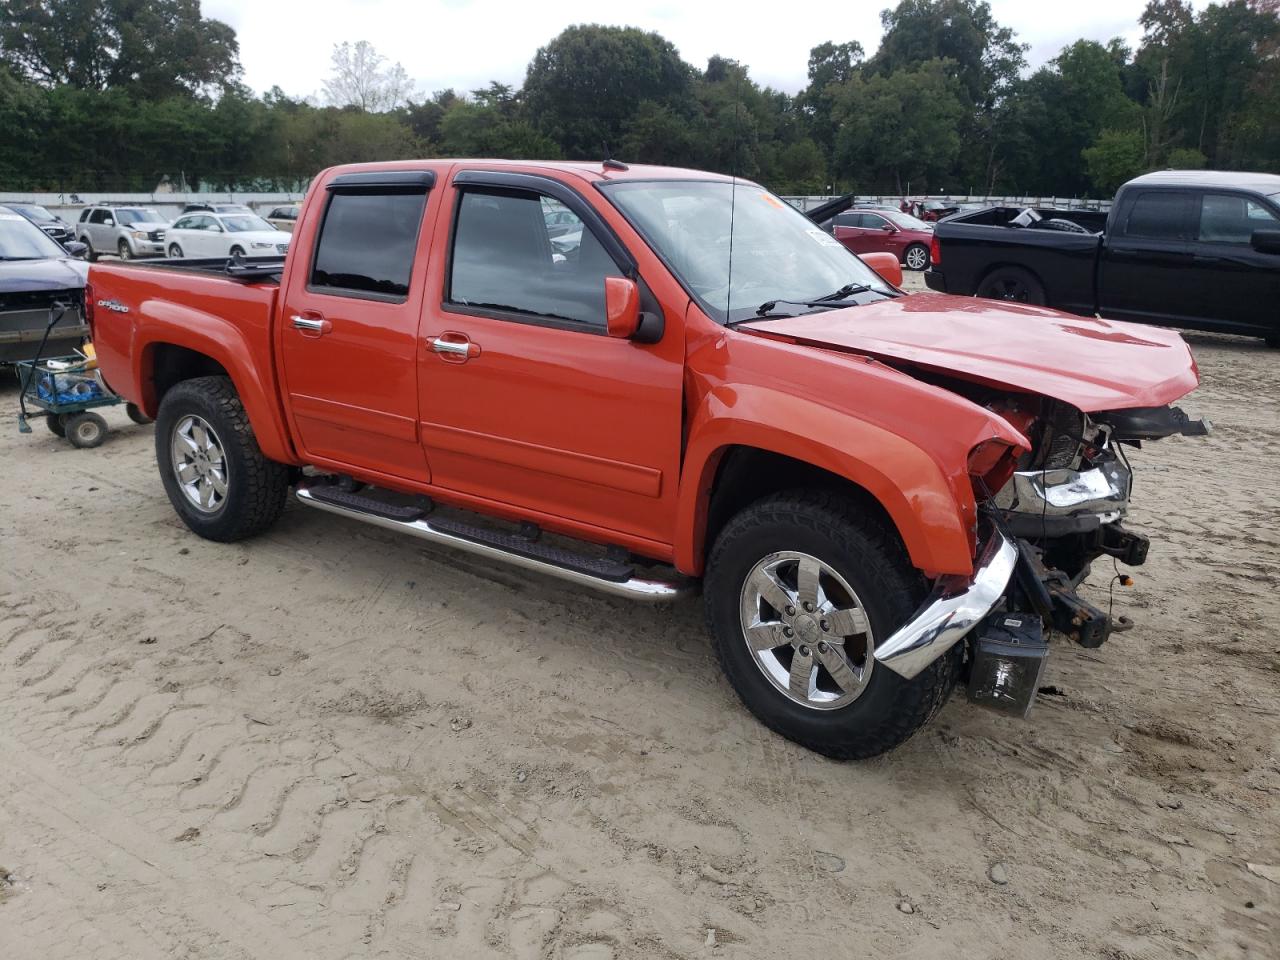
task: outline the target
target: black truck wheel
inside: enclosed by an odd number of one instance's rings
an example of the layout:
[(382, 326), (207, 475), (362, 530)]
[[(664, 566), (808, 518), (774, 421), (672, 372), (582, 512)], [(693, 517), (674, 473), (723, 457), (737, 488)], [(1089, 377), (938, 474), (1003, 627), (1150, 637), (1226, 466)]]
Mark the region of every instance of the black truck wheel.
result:
[(289, 487), (289, 468), (264, 457), (237, 393), (228, 377), (204, 377), (181, 382), (165, 393), (157, 415), (155, 438), (158, 465), (165, 490), (176, 512), (191, 530), (210, 541), (231, 542), (252, 536), (268, 528), (282, 512)]
[(67, 416), (63, 422), (65, 436), (75, 447), (85, 449), (97, 447), (104, 441), (108, 431), (107, 423), (103, 417), (90, 411), (85, 411)]
[(840, 760), (872, 758), (903, 743), (935, 715), (955, 688), (963, 647), (959, 644), (909, 682), (874, 659), (874, 648), (910, 617), (925, 595), (925, 581), (912, 567), (896, 534), (836, 493), (797, 491), (768, 497), (744, 509), (725, 526), (713, 548), (704, 585), (706, 614), (721, 667), (745, 706), (771, 729), (814, 751)]
[(1046, 305), (1047, 299), (1043, 285), (1031, 272), (1018, 267), (999, 267), (987, 274), (977, 288), (976, 296), (985, 298), (1009, 301), (1041, 306)]

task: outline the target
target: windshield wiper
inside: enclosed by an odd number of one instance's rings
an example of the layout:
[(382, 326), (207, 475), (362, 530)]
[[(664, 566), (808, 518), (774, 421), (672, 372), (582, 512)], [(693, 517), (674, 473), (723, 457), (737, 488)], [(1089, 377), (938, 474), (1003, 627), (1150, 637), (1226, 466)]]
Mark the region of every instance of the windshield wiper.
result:
[(820, 307), (833, 308), (834, 304), (858, 293), (870, 292), (872, 288), (865, 284), (851, 283), (844, 286), (830, 294), (804, 301), (783, 299), (774, 299), (761, 304), (756, 311), (756, 316), (761, 317), (772, 312), (779, 303), (810, 307)]
[(843, 300), (855, 294), (860, 293), (869, 292), (872, 288), (868, 285), (860, 283), (850, 283), (829, 294), (817, 298), (810, 303), (823, 303)]

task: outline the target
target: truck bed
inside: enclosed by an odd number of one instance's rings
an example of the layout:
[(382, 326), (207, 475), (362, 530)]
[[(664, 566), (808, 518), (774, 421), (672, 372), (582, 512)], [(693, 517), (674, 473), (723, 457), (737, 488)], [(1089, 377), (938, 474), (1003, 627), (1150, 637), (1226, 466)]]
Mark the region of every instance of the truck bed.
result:
[[(1096, 271), (1107, 215), (1098, 211), (1037, 209), (1041, 223), (1023, 228), (1010, 222), (1027, 208), (993, 207), (941, 220), (934, 230), (942, 257), (926, 280), (931, 288), (953, 294), (974, 295), (987, 274), (1002, 267), (1018, 267), (1030, 273), (1045, 289), (1049, 306), (1086, 316), (1096, 312)], [(1087, 232), (1075, 232), (1046, 225), (1051, 220), (1065, 221)]]
[(132, 265), (155, 269), (216, 274), (243, 282), (279, 284), (285, 261), (285, 256), (237, 258), (196, 258), (145, 260), (130, 261)]

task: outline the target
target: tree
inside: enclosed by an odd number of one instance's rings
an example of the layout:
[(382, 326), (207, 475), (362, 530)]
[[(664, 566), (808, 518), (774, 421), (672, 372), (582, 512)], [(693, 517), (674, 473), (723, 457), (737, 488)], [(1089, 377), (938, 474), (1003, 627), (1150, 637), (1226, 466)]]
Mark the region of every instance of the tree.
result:
[(335, 44), (331, 56), (331, 76), (322, 84), (328, 104), (339, 107), (354, 107), (364, 112), (379, 113), (394, 110), (406, 104), (413, 95), (414, 86), (405, 69), (399, 62), (386, 66), (387, 60), (367, 41), (360, 41), (353, 45), (347, 42)]
[(834, 89), (850, 82), (866, 55), (862, 46), (857, 40), (840, 44), (825, 42), (811, 49), (808, 62), (808, 85), (799, 95), (797, 103), (806, 116), (812, 137), (830, 152), (834, 145), (835, 126), (832, 120), (834, 101)]
[(903, 67), (887, 75), (875, 74), (855, 76), (837, 95), (835, 117), (839, 125), (834, 166), (838, 173), (863, 188), (885, 188), (901, 194), (909, 181), (917, 190), (942, 188), (961, 148), (959, 128), (965, 113), (964, 91), (957, 79), (954, 64), (944, 60), (933, 60), (911, 67)]
[(0, 62), (6, 63), (20, 79), (47, 86), (66, 84), (85, 90), (125, 88), (148, 100), (178, 94), (200, 95), (224, 91), (239, 77), (238, 46), (233, 30), (227, 24), (201, 16), (199, 0), (8, 0), (0, 6)]
[(1141, 133), (1135, 130), (1123, 131), (1107, 130), (1102, 132), (1094, 145), (1081, 152), (1089, 178), (1095, 188), (1104, 196), (1113, 194), (1119, 186), (1145, 170), (1145, 145)]
[(531, 117), (541, 131), (561, 145), (568, 158), (595, 159), (602, 157), (603, 143), (620, 144), (644, 103), (666, 107), (678, 115), (692, 117), (696, 109), (693, 97), (694, 70), (680, 58), (674, 46), (658, 34), (630, 27), (579, 25), (569, 27), (536, 53), (528, 69), (522, 93)]

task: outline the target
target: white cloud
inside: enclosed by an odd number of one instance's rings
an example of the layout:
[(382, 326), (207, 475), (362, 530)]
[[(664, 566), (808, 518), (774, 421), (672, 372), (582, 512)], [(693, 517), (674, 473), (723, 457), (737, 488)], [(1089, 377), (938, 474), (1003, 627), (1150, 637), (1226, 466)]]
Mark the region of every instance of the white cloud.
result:
[[(745, 62), (755, 80), (794, 93), (806, 83), (808, 49), (824, 41), (859, 40), (871, 54), (881, 39), (879, 13), (892, 0), (791, 0), (787, 3), (725, 2), (684, 3), (640, 0), (617, 5), (565, 0), (549, 6), (524, 0), (325, 0), (203, 0), (203, 13), (229, 23), (237, 31), (246, 83), (260, 93), (276, 84), (292, 96), (316, 93), (328, 71), (330, 51), (336, 42), (367, 40), (392, 61), (400, 61), (424, 93), (448, 87), (469, 91), (495, 80), (519, 86), (534, 52), (570, 24), (598, 22), (656, 30), (675, 44), (685, 59), (701, 68), (713, 53)], [(1133, 45), (1141, 34), (1136, 22), (1145, 0), (1077, 0), (1068, 6), (1035, 0), (991, 0), (996, 19), (1032, 46), (1027, 56), (1034, 67), (1053, 57), (1062, 46), (1080, 37), (1104, 41), (1121, 34)]]

